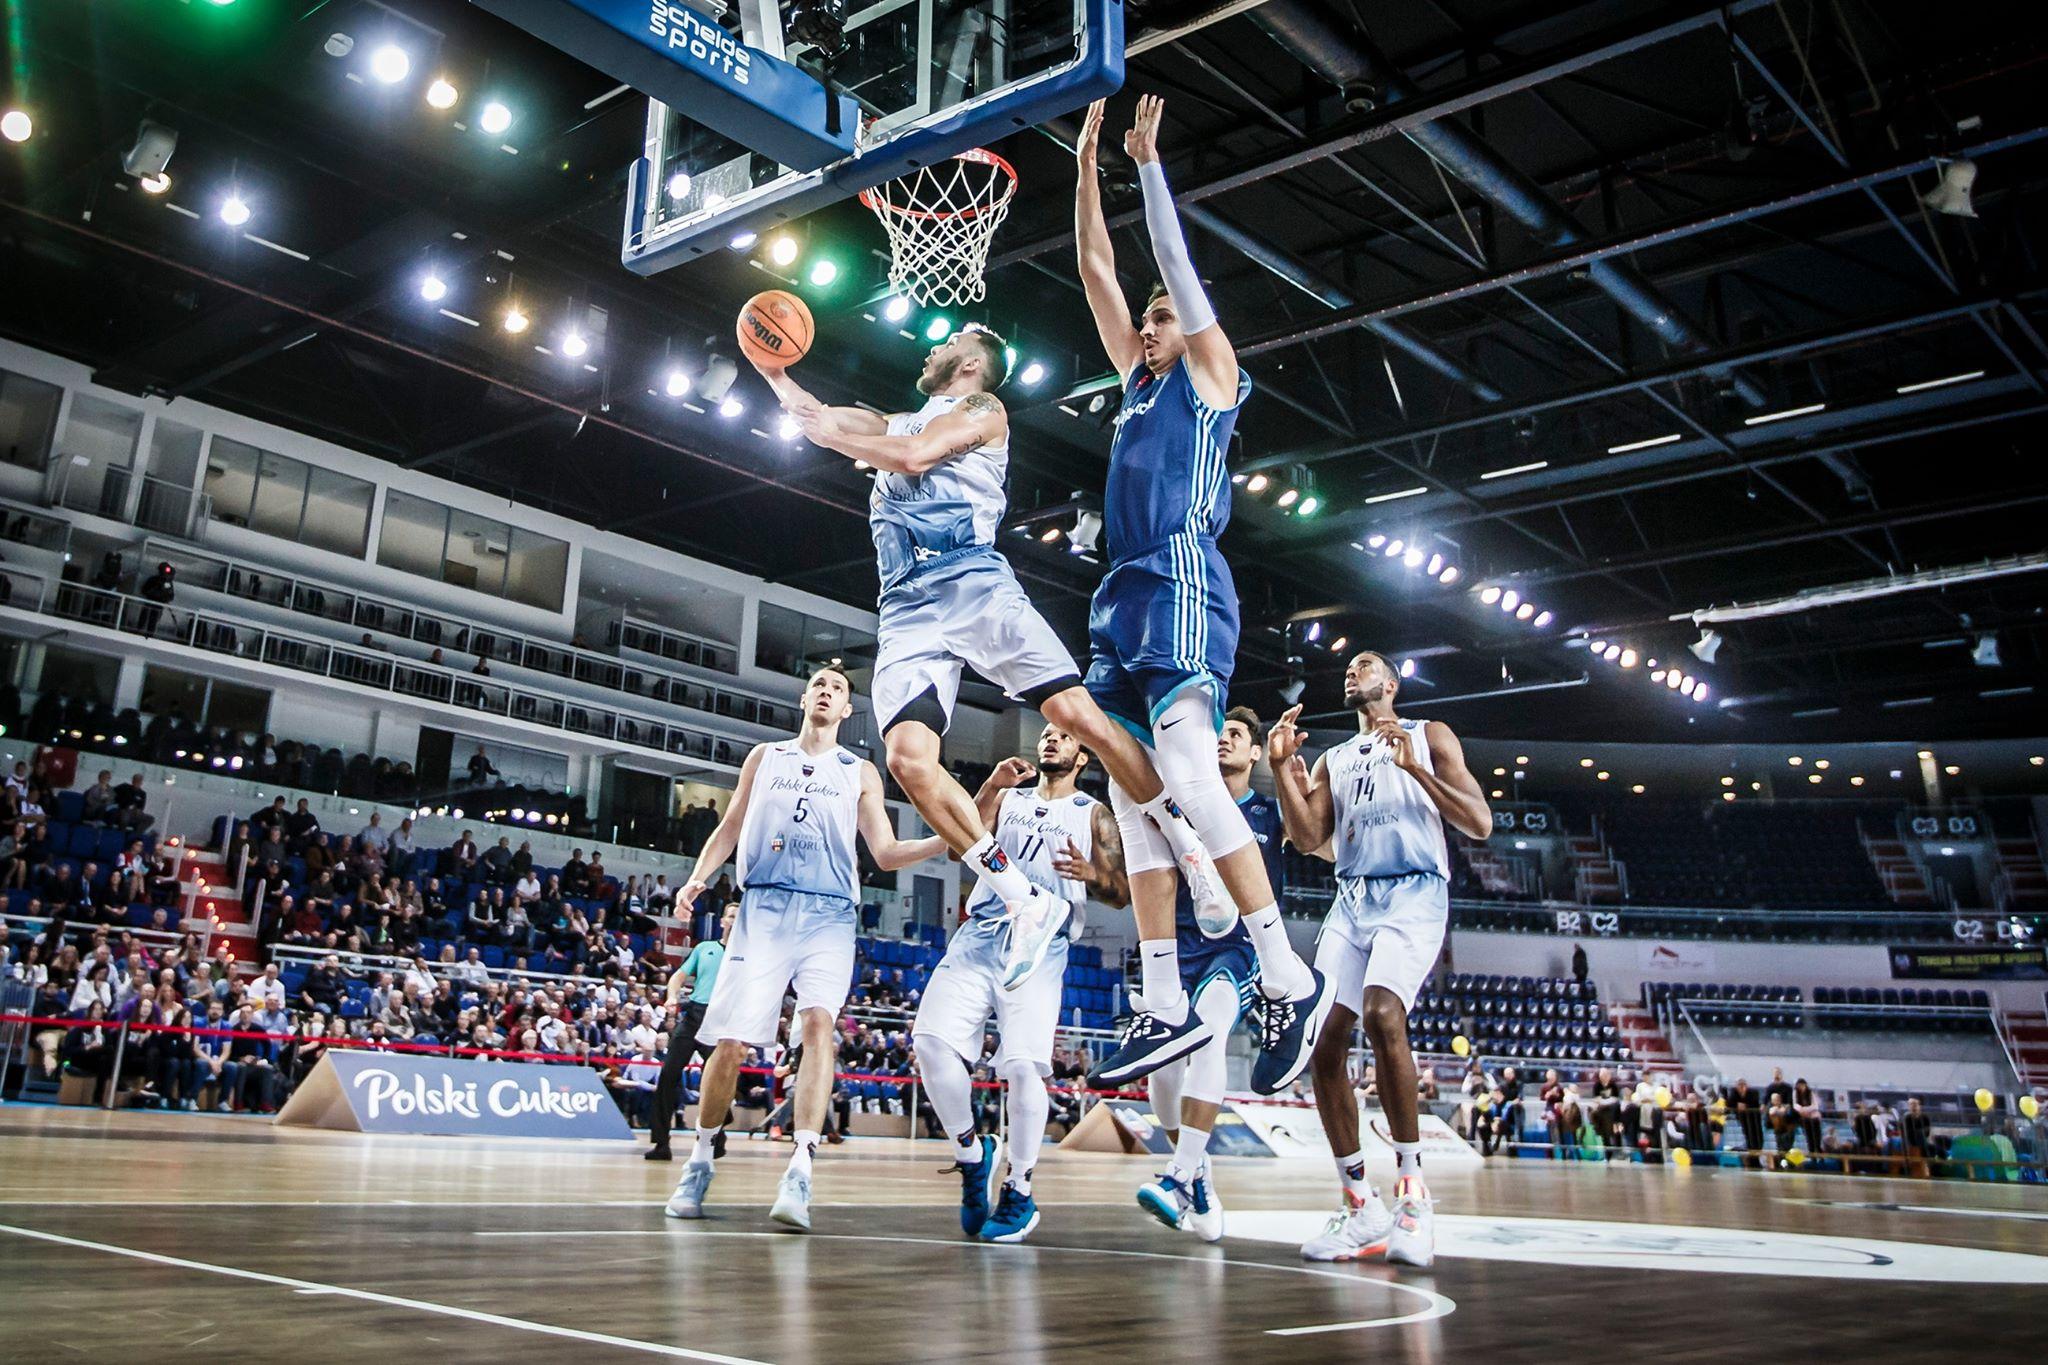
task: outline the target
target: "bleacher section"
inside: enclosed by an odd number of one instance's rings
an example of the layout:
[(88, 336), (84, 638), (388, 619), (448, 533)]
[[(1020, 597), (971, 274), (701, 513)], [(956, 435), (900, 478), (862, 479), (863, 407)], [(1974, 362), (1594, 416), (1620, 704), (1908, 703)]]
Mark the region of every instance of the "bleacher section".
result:
[[(1075, 943), (1069, 947), (1060, 1021), (1062, 1025), (1108, 1030), (1116, 1016), (1122, 984), (1120, 972), (1103, 967), (1100, 947)], [(939, 926), (921, 926), (916, 940), (863, 937), (858, 942), (855, 990), (852, 999), (856, 1002), (864, 998), (863, 983), (871, 967), (880, 967), (888, 980), (899, 969), (902, 973), (902, 989), (923, 994), (932, 972), (944, 955), (947, 932)]]
[(1438, 988), (1424, 987), (1410, 1015), (1411, 1043), (1418, 1052), (1450, 1053), (1454, 1036), (1464, 1032), (1476, 1055), (1571, 1063), (1614, 1063), (1629, 1056), (1599, 1003), (1594, 985), (1567, 979), (1453, 974)]
[(1723, 804), (1643, 800), (1612, 805), (1601, 822), (1610, 848), (1626, 869), (1628, 900), (1635, 904), (1720, 907), (1879, 908), (1892, 903), (1865, 850), (1858, 824), (1858, 807), (1847, 803), (1793, 802)]
[[(156, 850), (155, 832), (139, 836), (115, 827), (85, 823), (82, 792), (68, 791), (57, 794), (57, 804), (46, 824), (48, 851), (52, 867), (65, 866), (78, 878), (87, 862), (98, 866), (91, 886), (97, 900), (103, 901), (112, 881), (113, 863), (131, 842), (141, 841), (145, 855), (153, 857)], [(115, 922), (138, 928), (149, 926), (154, 911), (162, 907), (146, 903), (133, 903), (120, 912)], [(22, 915), (36, 891), (32, 888), (8, 890), (6, 897), (7, 914)], [(177, 910), (172, 910), (172, 928), (177, 928)], [(90, 914), (78, 918), (92, 919)]]
[(1869, 1031), (1981, 1032), (1994, 1026), (1989, 994), (1979, 989), (1815, 986), (1811, 991), (1811, 1007), (1807, 1003), (1808, 993), (1795, 985), (1643, 982), (1644, 999), (1664, 1022), (1676, 1027), (1687, 1019), (1698, 1025), (1726, 1028), (1800, 1028), (1809, 1022), (1821, 1028)]

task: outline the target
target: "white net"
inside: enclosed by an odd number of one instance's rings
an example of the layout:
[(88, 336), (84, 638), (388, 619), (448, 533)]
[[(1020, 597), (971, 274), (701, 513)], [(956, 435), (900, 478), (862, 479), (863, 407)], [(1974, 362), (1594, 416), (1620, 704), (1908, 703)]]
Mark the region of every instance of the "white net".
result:
[(1017, 174), (1006, 160), (984, 149), (976, 148), (861, 192), (861, 201), (874, 211), (888, 235), (891, 251), (890, 284), (897, 293), (929, 306), (948, 307), (981, 301), (985, 296), (984, 272), (993, 236), (1005, 217), (1017, 187)]

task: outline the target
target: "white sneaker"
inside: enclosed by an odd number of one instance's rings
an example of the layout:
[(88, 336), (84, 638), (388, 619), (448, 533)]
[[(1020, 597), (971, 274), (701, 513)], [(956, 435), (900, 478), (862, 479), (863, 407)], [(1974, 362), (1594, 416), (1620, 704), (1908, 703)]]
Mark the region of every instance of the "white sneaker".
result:
[(686, 1163), (673, 1193), (665, 1206), (665, 1215), (678, 1219), (697, 1219), (702, 1217), (702, 1203), (713, 1177), (713, 1166), (708, 1163)]
[(1385, 1251), (1396, 1219), (1374, 1191), (1365, 1201), (1354, 1207), (1349, 1206), (1333, 1215), (1324, 1230), (1301, 1247), (1302, 1258), (1314, 1261), (1344, 1261), (1360, 1259)]
[(1052, 943), (1071, 917), (1072, 906), (1062, 898), (1037, 890), (1034, 895), (1015, 905), (1007, 906), (1009, 935), (1005, 953), (1005, 968), (1001, 985), (1004, 990), (1015, 990), (1044, 962)]
[(1179, 1171), (1169, 1170), (1139, 1188), (1136, 1197), (1139, 1206), (1164, 1225), (1179, 1231), (1191, 1232), (1205, 1242), (1217, 1242), (1224, 1233), (1224, 1213), (1206, 1173), (1190, 1177)]
[(1225, 1217), (1223, 1208), (1205, 1164), (1204, 1172), (1195, 1178), (1192, 1185), (1192, 1204), (1182, 1226), (1207, 1244), (1222, 1240), (1225, 1228)]
[(1178, 866), (1189, 890), (1198, 929), (1208, 938), (1221, 938), (1231, 933), (1240, 922), (1239, 909), (1224, 886), (1213, 859), (1204, 845), (1198, 843), (1178, 858)]
[(1434, 1254), (1433, 1232), (1433, 1207), (1421, 1177), (1412, 1175), (1401, 1179), (1396, 1186), (1392, 1217), (1393, 1223), (1386, 1247), (1387, 1262), (1426, 1269), (1433, 1264)]
[(777, 1197), (770, 1211), (770, 1220), (798, 1231), (808, 1232), (811, 1226), (810, 1210), (811, 1192), (811, 1178), (790, 1169), (784, 1173), (779, 1186)]

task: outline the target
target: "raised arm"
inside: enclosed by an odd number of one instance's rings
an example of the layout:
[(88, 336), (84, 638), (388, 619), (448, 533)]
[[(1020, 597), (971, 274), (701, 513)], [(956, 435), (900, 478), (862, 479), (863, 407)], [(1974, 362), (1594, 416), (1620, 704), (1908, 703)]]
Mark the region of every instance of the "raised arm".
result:
[(1119, 828), (1108, 805), (1098, 802), (1091, 808), (1091, 832), (1092, 856), (1084, 857), (1079, 847), (1070, 840), (1063, 851), (1055, 855), (1054, 866), (1060, 877), (1085, 883), (1090, 897), (1109, 907), (1120, 908), (1130, 903), (1130, 893)]
[(904, 840), (898, 837), (883, 796), (883, 787), (878, 771), (872, 763), (863, 761), (861, 775), (861, 790), (858, 807), (858, 822), (861, 835), (877, 865), (884, 871), (891, 871), (946, 854), (947, 847), (943, 839), (936, 835), (917, 840)]
[(1460, 742), (1447, 725), (1437, 721), (1426, 721), (1423, 732), (1430, 749), (1432, 770), (1423, 768), (1415, 756), (1409, 734), (1391, 719), (1378, 724), (1374, 733), (1391, 746), (1394, 762), (1424, 789), (1447, 823), (1477, 842), (1486, 840), (1493, 830), (1490, 808), (1479, 783), (1466, 767)]
[(1106, 354), (1120, 380), (1126, 378), (1143, 357), (1142, 341), (1131, 323), (1129, 309), (1116, 275), (1113, 246), (1102, 208), (1097, 149), (1106, 102), (1098, 99), (1090, 106), (1076, 148), (1078, 175), (1076, 202), (1076, 239), (1081, 279)]
[(732, 797), (724, 815), (701, 849), (688, 880), (678, 895), (682, 902), (692, 904), (708, 889), (710, 876), (733, 855), (762, 754), (767, 745), (756, 745), (744, 762)]
[(976, 793), (975, 800), (978, 815), (984, 829), (995, 831), (999, 818), (1003, 793), (1036, 776), (1035, 770), (1030, 763), (1018, 756), (1005, 759), (995, 767)]
[(1196, 392), (1212, 408), (1230, 408), (1239, 401), (1239, 368), (1233, 347), (1220, 327), (1206, 293), (1192, 263), (1156, 146), (1164, 101), (1155, 95), (1140, 98), (1136, 119), (1125, 140), (1126, 149), (1138, 165), (1148, 231), (1161, 278), (1171, 296), (1187, 346), (1187, 361)]
[(1267, 756), (1273, 773), (1287, 839), (1299, 850), (1312, 853), (1323, 848), (1333, 837), (1335, 821), (1325, 756), (1319, 757), (1312, 771), (1304, 772), (1302, 765), (1294, 761), (1303, 741), (1296, 723), (1302, 707), (1298, 703), (1283, 714), (1270, 730), (1267, 739)]
[(968, 395), (950, 412), (932, 420), (921, 432), (898, 435), (850, 432), (838, 428), (820, 411), (807, 418), (798, 413), (806, 435), (813, 443), (887, 471), (908, 475), (922, 475), (940, 464), (982, 446), (1000, 442), (1007, 431), (1007, 413), (1002, 403), (991, 394), (980, 392)]
[(823, 428), (852, 434), (873, 435), (887, 432), (887, 417), (860, 407), (826, 405), (790, 377), (785, 367), (762, 365), (749, 359), (755, 369), (769, 384), (781, 406), (800, 422), (817, 421)]

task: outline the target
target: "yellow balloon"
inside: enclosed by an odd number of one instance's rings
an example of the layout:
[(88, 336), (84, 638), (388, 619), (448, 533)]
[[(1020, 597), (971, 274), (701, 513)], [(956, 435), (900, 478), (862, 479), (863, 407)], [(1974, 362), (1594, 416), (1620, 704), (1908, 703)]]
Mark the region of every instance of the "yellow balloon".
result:
[(1795, 1168), (1802, 1166), (1806, 1159), (1806, 1154), (1803, 1149), (1794, 1148), (1785, 1154), (1785, 1160), (1787, 1164)]
[(1979, 1088), (1974, 1095), (1975, 1103), (1980, 1112), (1988, 1113), (1994, 1106), (1995, 1098), (1992, 1092), (1986, 1088)]
[(1462, 1057), (1468, 1056), (1471, 1051), (1471, 1045), (1469, 1039), (1461, 1034), (1453, 1037), (1451, 1041), (1451, 1048), (1455, 1055)]
[(1659, 1086), (1654, 1090), (1652, 1097), (1654, 1102), (1658, 1108), (1668, 1108), (1672, 1101), (1672, 1093), (1667, 1087)]
[(2022, 1097), (2019, 1102), (2019, 1108), (2022, 1115), (2031, 1121), (2038, 1117), (2040, 1110), (2040, 1102), (2034, 1095), (2029, 1094)]
[(1681, 1168), (1688, 1168), (1692, 1163), (1692, 1158), (1689, 1149), (1681, 1147), (1673, 1150), (1671, 1154), (1671, 1161), (1674, 1167)]

